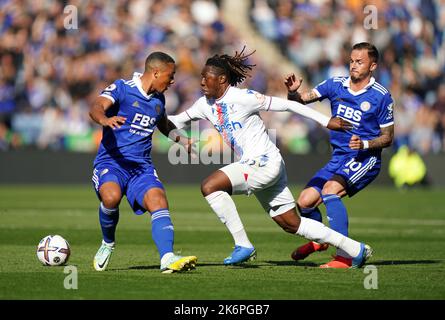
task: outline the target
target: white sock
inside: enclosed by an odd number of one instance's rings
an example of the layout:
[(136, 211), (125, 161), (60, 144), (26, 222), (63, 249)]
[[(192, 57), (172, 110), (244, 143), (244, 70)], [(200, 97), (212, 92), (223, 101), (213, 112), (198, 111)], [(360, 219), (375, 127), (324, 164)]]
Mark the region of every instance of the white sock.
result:
[(307, 239), (321, 243), (327, 243), (336, 247), (351, 257), (356, 257), (360, 252), (360, 243), (337, 232), (329, 228), (322, 223), (308, 218), (301, 217), (301, 220), (299, 228), (296, 234), (304, 237)]
[(161, 261), (161, 265), (163, 265), (170, 257), (174, 255), (172, 252), (167, 252), (169, 253), (166, 253), (162, 256)]
[(115, 242), (108, 243), (103, 240), (102, 239), (102, 244), (103, 244), (112, 248), (114, 247), (115, 243)]
[(253, 246), (249, 240), (236, 208), (235, 204), (233, 200), (229, 194), (225, 192), (221, 191), (217, 191), (212, 193), (205, 197), (205, 198), (222, 223), (224, 223), (232, 235), (236, 246), (237, 245), (249, 248), (253, 248)]

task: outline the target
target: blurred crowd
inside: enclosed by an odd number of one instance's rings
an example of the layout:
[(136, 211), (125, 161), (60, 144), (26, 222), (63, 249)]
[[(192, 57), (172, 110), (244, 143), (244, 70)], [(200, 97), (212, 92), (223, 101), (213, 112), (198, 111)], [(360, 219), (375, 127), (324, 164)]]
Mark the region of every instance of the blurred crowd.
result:
[[(134, 71), (142, 72), (146, 56), (152, 51), (161, 50), (171, 54), (177, 62), (175, 84), (166, 92), (167, 112), (173, 115), (186, 109), (200, 96), (200, 71), (207, 58), (216, 53), (233, 53), (245, 46), (240, 32), (224, 21), (219, 1), (201, 0), (123, 0), (67, 1), (0, 0), (0, 150), (31, 148), (58, 150), (94, 151), (100, 138), (101, 129), (89, 119), (88, 110), (92, 102), (103, 89), (118, 78), (130, 79)], [(250, 19), (264, 38), (275, 43), (283, 54), (299, 67), (308, 87), (315, 85), (330, 76), (347, 74), (348, 54), (352, 43), (368, 40), (376, 44), (383, 56), (375, 77), (391, 91), (395, 99), (396, 135), (397, 144), (409, 143), (422, 154), (444, 152), (445, 103), (444, 61), (445, 0), (388, 1), (374, 1), (378, 14), (378, 30), (363, 28), (365, 1), (332, 1), (319, 0), (303, 1), (251, 0)], [(299, 153), (326, 152), (329, 147), (327, 132), (313, 122), (285, 113), (263, 114), (267, 126), (276, 130), (277, 142), (284, 151)], [(243, 86), (271, 95), (286, 96), (283, 77), (275, 68), (268, 68), (259, 55), (255, 54), (251, 60), (257, 65)], [(154, 142), (154, 149), (162, 152), (167, 150), (169, 142), (158, 134)], [(202, 123), (201, 127), (206, 128), (210, 125)]]
[(279, 50), (298, 66), (307, 82), (308, 87), (313, 86), (327, 78), (337, 75), (348, 75), (348, 64), (350, 48), (355, 43), (366, 41), (375, 44), (381, 55), (379, 66), (374, 76), (384, 86), (389, 89), (395, 101), (395, 147), (407, 145), (422, 154), (437, 153), (445, 151), (445, 21), (445, 0), (374, 0), (370, 1), (352, 0), (337, 1), (325, 0), (302, 1), (296, 0), (252, 0), (250, 17), (259, 32), (266, 38), (275, 43)]

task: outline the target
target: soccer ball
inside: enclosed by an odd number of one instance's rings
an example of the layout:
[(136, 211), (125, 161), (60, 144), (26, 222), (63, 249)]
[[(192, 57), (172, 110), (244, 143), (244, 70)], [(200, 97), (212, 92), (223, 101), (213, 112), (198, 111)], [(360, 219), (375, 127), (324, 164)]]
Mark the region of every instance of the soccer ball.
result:
[(39, 260), (43, 265), (50, 266), (56, 266), (65, 264), (68, 260), (71, 252), (69, 244), (62, 236), (58, 235), (48, 235), (42, 239), (39, 243), (37, 247), (37, 256)]

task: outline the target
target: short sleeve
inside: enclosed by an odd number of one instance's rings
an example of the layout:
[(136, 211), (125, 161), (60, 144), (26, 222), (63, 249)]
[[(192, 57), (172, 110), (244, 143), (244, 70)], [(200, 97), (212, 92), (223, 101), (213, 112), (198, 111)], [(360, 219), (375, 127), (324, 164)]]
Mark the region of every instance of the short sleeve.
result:
[(162, 108), (162, 116), (166, 116), (167, 114), (166, 115), (166, 110), (165, 106), (166, 102), (165, 95), (162, 93), (157, 93), (157, 98), (160, 100), (163, 107)]
[(317, 85), (313, 90), (317, 95), (320, 101), (326, 98), (330, 99), (333, 82), (333, 78), (331, 78), (326, 80), (325, 80)]
[(100, 96), (110, 99), (113, 103), (113, 104), (117, 102), (122, 101), (125, 93), (125, 89), (123, 80), (119, 79), (107, 87), (101, 92)]
[(387, 93), (383, 98), (380, 107), (378, 111), (377, 117), (380, 127), (386, 127), (394, 124), (393, 110), (394, 106), (394, 102), (391, 96), (391, 94)]

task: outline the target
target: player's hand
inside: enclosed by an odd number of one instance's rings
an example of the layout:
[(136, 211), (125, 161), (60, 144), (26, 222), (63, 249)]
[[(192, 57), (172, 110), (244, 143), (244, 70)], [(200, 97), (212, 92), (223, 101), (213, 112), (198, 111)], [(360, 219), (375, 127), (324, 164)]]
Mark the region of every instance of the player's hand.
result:
[(184, 137), (180, 137), (180, 138), (178, 142), (179, 143), (186, 149), (189, 154), (191, 154), (192, 158), (196, 158), (198, 154), (198, 143), (199, 141), (189, 138)]
[(188, 141), (186, 145), (187, 152), (194, 158), (196, 158), (198, 154), (198, 143), (199, 141), (192, 139), (188, 139)]
[(353, 128), (353, 124), (341, 118), (337, 117), (332, 117), (329, 121), (327, 127), (328, 129), (336, 131), (345, 131), (350, 130)]
[(285, 78), (285, 79), (284, 83), (287, 88), (288, 92), (295, 92), (298, 90), (302, 83), (303, 79), (301, 77), (297, 78), (292, 72), (292, 74), (288, 74)]
[(349, 142), (349, 147), (353, 150), (359, 150), (363, 148), (363, 143), (359, 136), (353, 134)]
[(119, 128), (125, 123), (126, 119), (125, 117), (119, 116), (115, 116), (108, 118), (104, 121), (103, 126), (106, 127), (110, 127), (114, 130)]

